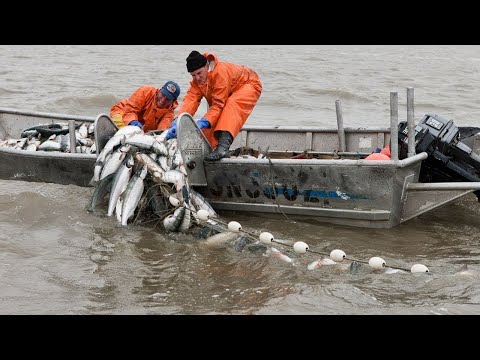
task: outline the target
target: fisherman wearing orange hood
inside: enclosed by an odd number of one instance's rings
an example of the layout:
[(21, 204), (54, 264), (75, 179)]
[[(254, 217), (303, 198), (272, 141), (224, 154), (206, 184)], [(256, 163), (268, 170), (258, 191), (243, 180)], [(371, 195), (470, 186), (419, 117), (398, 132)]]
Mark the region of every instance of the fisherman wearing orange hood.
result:
[[(229, 148), (235, 138), (253, 110), (261, 94), (262, 85), (257, 73), (246, 66), (222, 61), (214, 54), (210, 53), (201, 54), (197, 51), (192, 51), (186, 59), (187, 70), (192, 76), (189, 88), (178, 111), (178, 115), (185, 112), (193, 116), (196, 112), (203, 97), (208, 102), (208, 111), (197, 123), (198, 127), (203, 131), (207, 139), (214, 150), (204, 159), (212, 161), (218, 160), (229, 156)], [(176, 137), (176, 120), (167, 134), (167, 139)]]
[(165, 130), (171, 127), (174, 117), (174, 111), (178, 104), (177, 99), (180, 93), (180, 88), (176, 82), (167, 81), (161, 89), (151, 86), (143, 86), (139, 88), (128, 98), (122, 100), (111, 108), (110, 115), (115, 124), (120, 128), (126, 125), (132, 125), (140, 127), (145, 131), (158, 130)]

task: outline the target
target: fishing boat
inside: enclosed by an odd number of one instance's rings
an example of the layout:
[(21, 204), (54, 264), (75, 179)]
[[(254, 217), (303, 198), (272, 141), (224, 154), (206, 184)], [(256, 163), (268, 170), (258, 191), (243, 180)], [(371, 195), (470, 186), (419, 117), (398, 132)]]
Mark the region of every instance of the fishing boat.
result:
[[(245, 126), (231, 145), (231, 157), (212, 162), (204, 161), (204, 156), (212, 150), (190, 114), (180, 114), (178, 125), (178, 143), (187, 170), (189, 183), (218, 211), (238, 211), (316, 220), (343, 225), (371, 228), (391, 228), (427, 212), (431, 211), (472, 193), (480, 197), (480, 134), (477, 128), (457, 127), (452, 121), (435, 114), (426, 114), (416, 126), (411, 118), (404, 124), (392, 120), (390, 128), (344, 128), (340, 121), (338, 128), (326, 129), (313, 127), (261, 126)], [(76, 123), (86, 122), (95, 124), (96, 154), (84, 154), (18, 150), (0, 147), (0, 178), (90, 186), (97, 155), (118, 129), (108, 115), (103, 114), (93, 117), (23, 111), (0, 108), (0, 139), (19, 138), (25, 129), (40, 124), (58, 123), (70, 126), (72, 135)], [(378, 148), (382, 148), (391, 143), (392, 159), (371, 161), (364, 159)]]
[[(416, 127), (412, 120), (399, 124), (393, 119), (391, 129), (350, 129), (341, 127), (331, 130), (302, 127), (244, 127), (231, 146), (234, 156), (215, 162), (203, 161), (204, 156), (211, 151), (207, 141), (188, 113), (179, 116), (178, 134), (179, 144), (188, 174), (189, 181), (205, 198), (215, 210), (242, 211), (253, 213), (274, 214), (304, 219), (311, 218), (324, 222), (367, 228), (391, 228), (429, 211), (436, 209), (473, 192), (480, 200), (480, 133), (480, 129), (463, 127), (462, 132), (452, 121), (435, 114), (426, 114)], [(377, 148), (382, 148), (391, 143), (392, 155), (390, 160), (365, 160)]]

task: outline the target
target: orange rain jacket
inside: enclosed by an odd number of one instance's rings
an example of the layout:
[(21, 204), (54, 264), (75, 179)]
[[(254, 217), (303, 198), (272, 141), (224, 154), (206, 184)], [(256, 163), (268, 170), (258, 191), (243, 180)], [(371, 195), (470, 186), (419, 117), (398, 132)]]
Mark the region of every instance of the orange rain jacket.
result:
[(380, 152), (381, 153), (373, 153), (366, 157), (365, 160), (391, 160), (391, 158), (390, 145), (386, 145)]
[(164, 130), (171, 127), (174, 117), (174, 109), (178, 106), (178, 102), (175, 100), (169, 108), (161, 108), (157, 106), (155, 99), (155, 94), (161, 89), (151, 86), (143, 86), (138, 89), (128, 98), (122, 100), (111, 108), (110, 115), (112, 117), (116, 114), (122, 114), (123, 122), (127, 125), (133, 120), (137, 120), (144, 125), (144, 131), (159, 130)]
[(232, 135), (235, 138), (253, 110), (261, 94), (262, 86), (260, 79), (257, 73), (245, 66), (227, 62), (219, 61), (217, 55), (210, 53), (205, 53), (204, 55), (210, 63), (209, 71), (207, 79), (204, 85), (199, 85), (192, 79), (190, 82), (190, 86), (177, 113), (179, 114), (186, 112), (193, 116), (197, 110), (203, 97), (207, 101), (209, 108), (207, 112), (204, 116), (211, 124), (211, 128), (202, 130), (213, 148), (217, 146), (218, 140), (214, 135), (214, 131), (229, 131)]

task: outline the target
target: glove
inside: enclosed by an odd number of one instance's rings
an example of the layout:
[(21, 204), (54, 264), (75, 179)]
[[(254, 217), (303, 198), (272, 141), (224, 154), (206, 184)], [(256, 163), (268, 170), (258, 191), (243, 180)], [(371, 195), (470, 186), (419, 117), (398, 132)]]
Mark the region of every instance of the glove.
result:
[(129, 125), (136, 126), (142, 129), (143, 129), (143, 125), (137, 120), (132, 120), (129, 124)]
[(206, 128), (210, 128), (211, 126), (210, 122), (204, 117), (200, 119), (196, 121), (196, 123), (199, 128), (202, 129)]
[(171, 125), (171, 127), (168, 131), (166, 136), (166, 140), (173, 139), (171, 138), (176, 138), (177, 135), (176, 132), (177, 118), (175, 118)]

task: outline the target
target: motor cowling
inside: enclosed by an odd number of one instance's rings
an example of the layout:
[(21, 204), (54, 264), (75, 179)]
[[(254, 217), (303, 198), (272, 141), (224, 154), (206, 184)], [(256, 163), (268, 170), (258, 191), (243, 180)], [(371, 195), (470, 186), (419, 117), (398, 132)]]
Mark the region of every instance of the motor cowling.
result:
[[(427, 113), (415, 127), (415, 149), (416, 153), (426, 152), (429, 156), (422, 164), (419, 180), (421, 182), (480, 182), (480, 156), (474, 152), (471, 148), (461, 141), (461, 133), (459, 129), (452, 121), (435, 114)], [(398, 129), (399, 145), (399, 158), (403, 159), (407, 157), (408, 149), (408, 128), (406, 122), (401, 122)], [(476, 190), (475, 194), (480, 198), (480, 192)]]

